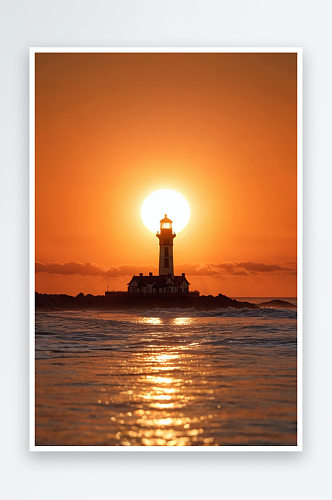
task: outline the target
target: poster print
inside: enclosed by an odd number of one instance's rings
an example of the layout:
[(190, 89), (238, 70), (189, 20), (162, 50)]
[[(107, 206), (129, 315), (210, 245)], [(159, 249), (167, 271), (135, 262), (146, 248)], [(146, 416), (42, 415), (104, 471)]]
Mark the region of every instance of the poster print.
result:
[(213, 450), (302, 450), (301, 365), (302, 334), (301, 131), (301, 49), (41, 49), (30, 52), (31, 214), (31, 297), (30, 450)]

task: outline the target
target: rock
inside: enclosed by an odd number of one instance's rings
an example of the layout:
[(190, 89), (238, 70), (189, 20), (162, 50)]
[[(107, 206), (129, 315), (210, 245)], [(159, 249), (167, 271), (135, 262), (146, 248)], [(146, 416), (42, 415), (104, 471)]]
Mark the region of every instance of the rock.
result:
[(297, 307), (293, 304), (287, 301), (279, 300), (273, 300), (271, 301), (259, 303), (259, 307), (264, 308), (279, 308), (286, 309), (284, 308), (293, 309), (297, 309)]
[(214, 310), (221, 308), (225, 309), (229, 307), (240, 309), (245, 307), (249, 309), (259, 309), (258, 305), (247, 302), (240, 302), (236, 300), (220, 294), (216, 297), (211, 295), (207, 296), (196, 296), (188, 294), (186, 295), (173, 297), (169, 295), (146, 296), (142, 295), (138, 296), (124, 293), (112, 296), (94, 296), (90, 294), (85, 295), (81, 293), (74, 297), (62, 294), (60, 295), (49, 295), (36, 293), (36, 311), (59, 310), (115, 310), (138, 309), (143, 310), (153, 308), (194, 308), (205, 311)]

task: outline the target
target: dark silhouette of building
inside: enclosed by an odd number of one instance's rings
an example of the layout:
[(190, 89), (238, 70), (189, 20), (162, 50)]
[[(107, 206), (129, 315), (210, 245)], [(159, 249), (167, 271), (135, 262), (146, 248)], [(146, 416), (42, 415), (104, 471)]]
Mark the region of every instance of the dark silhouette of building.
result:
[(149, 273), (149, 276), (143, 276), (143, 272), (138, 276), (134, 276), (128, 284), (128, 293), (141, 293), (145, 294), (164, 293), (181, 293), (181, 294), (189, 292), (189, 286), (190, 284), (186, 278), (184, 273), (180, 276), (172, 276), (170, 272), (168, 275), (160, 276), (155, 276), (151, 273)]

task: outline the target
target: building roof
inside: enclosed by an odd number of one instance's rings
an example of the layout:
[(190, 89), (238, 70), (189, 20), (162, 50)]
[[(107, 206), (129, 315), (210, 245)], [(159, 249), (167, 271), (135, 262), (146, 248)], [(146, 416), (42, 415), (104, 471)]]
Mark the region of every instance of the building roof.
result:
[(161, 222), (159, 223), (172, 223), (173, 221), (167, 217), (167, 215), (165, 212), (165, 217), (159, 221)]
[(167, 286), (181, 286), (185, 281), (189, 286), (189, 282), (184, 275), (178, 276), (170, 277), (166, 275), (164, 276), (136, 276), (134, 275), (128, 284), (129, 286), (134, 280), (138, 282), (137, 287), (140, 288), (147, 286), (148, 284), (152, 284), (153, 288), (161, 288)]

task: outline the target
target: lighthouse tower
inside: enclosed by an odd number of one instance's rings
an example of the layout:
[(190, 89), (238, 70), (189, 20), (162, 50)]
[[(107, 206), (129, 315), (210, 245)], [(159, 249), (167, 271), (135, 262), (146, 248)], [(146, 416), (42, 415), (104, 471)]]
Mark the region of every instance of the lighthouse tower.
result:
[(157, 232), (156, 235), (159, 239), (159, 276), (167, 275), (171, 274), (172, 277), (174, 277), (173, 252), (173, 240), (176, 236), (172, 229), (172, 220), (169, 219), (165, 213), (165, 217), (160, 221), (160, 231)]
[(140, 294), (149, 297), (157, 293), (159, 298), (163, 296), (168, 297), (171, 293), (175, 298), (177, 294), (191, 294), (191, 296), (199, 296), (199, 291), (189, 292), (189, 288), (190, 284), (183, 272), (181, 276), (174, 276), (173, 249), (173, 241), (176, 236), (172, 228), (172, 222), (165, 213), (165, 217), (160, 221), (160, 230), (156, 234), (159, 240), (159, 276), (154, 275), (150, 271), (148, 276), (144, 276), (143, 273), (139, 273), (139, 276), (134, 275), (128, 284), (128, 294)]

